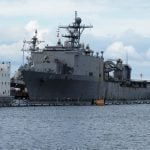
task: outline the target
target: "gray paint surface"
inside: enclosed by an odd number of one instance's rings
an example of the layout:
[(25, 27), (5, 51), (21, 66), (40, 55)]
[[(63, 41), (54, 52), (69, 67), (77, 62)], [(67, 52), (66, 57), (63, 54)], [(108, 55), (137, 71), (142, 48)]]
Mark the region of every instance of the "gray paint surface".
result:
[(31, 53), (31, 57), (28, 62), (23, 68), (22, 71), (23, 77), (27, 87), (29, 94), (31, 100), (47, 101), (66, 100), (72, 100), (81, 101), (83, 100), (92, 102), (97, 99), (114, 100), (120, 101), (127, 100), (146, 99), (150, 99), (150, 83), (143, 81), (131, 81), (131, 67), (127, 64), (123, 64), (122, 59), (105, 61), (103, 57), (103, 51), (100, 57), (97, 53), (95, 56), (89, 46), (85, 46), (80, 43), (80, 37), (82, 33), (85, 28), (91, 28), (91, 26), (86, 26), (81, 24), (81, 19), (75, 13), (75, 21), (72, 25), (61, 27), (66, 29), (69, 35), (65, 35), (68, 39), (63, 46), (59, 40), (56, 46), (46, 46), (41, 50), (37, 47), (37, 43), (39, 43), (37, 36), (37, 32), (35, 32), (35, 35), (30, 42), (32, 45), (29, 50)]

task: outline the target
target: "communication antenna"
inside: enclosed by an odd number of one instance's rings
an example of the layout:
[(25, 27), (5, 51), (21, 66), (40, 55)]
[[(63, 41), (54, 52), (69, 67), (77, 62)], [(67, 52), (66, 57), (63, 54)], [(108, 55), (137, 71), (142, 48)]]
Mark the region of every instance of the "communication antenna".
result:
[(80, 38), (84, 30), (84, 29), (91, 28), (94, 26), (88, 25), (88, 26), (83, 24), (83, 25), (81, 24), (82, 20), (79, 16), (78, 18), (77, 11), (75, 11), (75, 18), (74, 22), (70, 25), (66, 26), (59, 26), (59, 28), (61, 28), (66, 29), (68, 33), (67, 35), (63, 35), (62, 37), (64, 37), (68, 39), (68, 43), (70, 43), (70, 46), (73, 48), (79, 48), (80, 46)]
[(57, 32), (57, 37), (59, 40), (60, 34), (60, 29), (58, 27)]
[(77, 17), (77, 11), (75, 11), (75, 21)]
[[(35, 34), (30, 41), (28, 41), (24, 40), (23, 42), (23, 46), (21, 50), (22, 52), (23, 50), (23, 57), (22, 55), (23, 59), (23, 66), (24, 64), (24, 52), (27, 51), (28, 52), (37, 51), (40, 49), (36, 46), (43, 42), (45, 41), (39, 41), (37, 35), (37, 30), (35, 30)], [(25, 49), (25, 44), (27, 44), (31, 45), (29, 49)]]
[(37, 45), (38, 45), (43, 42), (45, 41), (39, 41), (37, 35), (37, 28), (35, 31), (35, 34), (30, 41), (26, 41), (27, 44), (31, 45), (30, 49), (28, 50), (31, 51), (37, 51), (38, 49), (37, 50)]

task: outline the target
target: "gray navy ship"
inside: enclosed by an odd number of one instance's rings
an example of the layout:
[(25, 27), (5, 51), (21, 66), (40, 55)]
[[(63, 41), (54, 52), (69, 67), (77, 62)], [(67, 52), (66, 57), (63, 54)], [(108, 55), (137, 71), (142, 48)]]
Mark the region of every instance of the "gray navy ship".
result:
[(38, 45), (41, 41), (38, 40), (36, 31), (34, 36), (31, 41), (27, 41), (30, 45), (29, 52), (30, 50), (30, 59), (28, 59), (28, 63), (22, 67), (22, 73), (24, 81), (27, 87), (28, 92), (30, 99), (30, 101), (35, 102), (48, 103), (54, 105), (60, 104), (65, 105), (72, 105), (76, 104), (83, 105), (89, 105), (94, 104), (96, 100), (104, 100), (104, 103), (125, 103), (130, 101), (145, 100), (150, 99), (150, 84), (148, 81), (138, 80), (140, 81), (131, 80), (131, 68), (128, 64), (124, 64), (121, 59), (113, 60), (104, 60), (103, 51), (102, 51), (100, 57), (98, 53), (94, 54), (94, 52), (88, 45), (84, 47), (84, 44), (80, 43), (80, 39), (84, 29), (91, 28), (93, 27), (91, 25), (87, 26), (82, 24), (81, 18), (77, 16), (77, 12), (75, 12), (75, 19), (73, 23), (67, 26), (60, 26), (59, 28), (65, 29), (67, 32), (67, 34), (62, 36), (67, 39), (62, 45), (60, 38), (55, 46), (51, 46), (47, 45), (43, 49), (39, 49)]

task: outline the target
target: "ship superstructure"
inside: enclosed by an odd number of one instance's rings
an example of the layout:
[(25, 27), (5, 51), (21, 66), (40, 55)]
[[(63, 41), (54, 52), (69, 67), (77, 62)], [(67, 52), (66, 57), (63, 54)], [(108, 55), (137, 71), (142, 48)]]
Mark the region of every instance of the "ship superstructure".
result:
[(33, 40), (26, 42), (31, 44), (29, 50), (32, 56), (28, 59), (28, 63), (23, 67), (22, 72), (28, 91), (31, 101), (37, 101), (46, 102), (54, 104), (60, 103), (67, 104), (81, 103), (82, 104), (90, 104), (94, 102), (94, 100), (99, 99), (123, 101), (128, 100), (144, 99), (150, 98), (150, 94), (149, 90), (150, 86), (147, 81), (131, 81), (131, 67), (127, 64), (123, 64), (122, 59), (113, 60), (109, 60), (105, 61), (103, 57), (103, 51), (100, 57), (98, 53), (94, 56), (94, 51), (88, 46), (90, 45), (85, 46), (80, 43), (81, 33), (87, 28), (92, 28), (92, 26), (81, 25), (82, 21), (80, 17), (78, 17), (76, 12), (74, 21), (71, 25), (58, 27), (67, 30), (68, 35), (62, 35), (67, 39), (63, 45), (59, 38), (57, 45), (53, 46), (46, 45), (43, 49), (39, 49), (37, 46), (40, 42), (37, 37), (37, 31), (35, 32), (35, 36), (31, 39)]

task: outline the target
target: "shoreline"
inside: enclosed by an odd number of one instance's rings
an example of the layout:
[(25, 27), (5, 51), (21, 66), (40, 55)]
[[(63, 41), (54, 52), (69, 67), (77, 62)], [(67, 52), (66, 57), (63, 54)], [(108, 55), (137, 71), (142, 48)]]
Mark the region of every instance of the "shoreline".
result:
[(0, 107), (30, 107), (47, 106), (99, 106), (116, 105), (128, 105), (145, 104), (150, 104), (150, 100), (149, 99), (145, 100), (147, 99), (137, 100), (125, 100), (127, 101), (123, 100), (121, 101), (111, 100), (105, 100), (105, 101), (104, 105), (96, 105), (96, 103), (88, 103), (90, 102), (84, 103), (80, 102), (76, 103), (69, 103), (65, 102), (61, 103), (60, 102), (52, 103), (41, 101), (42, 102), (31, 101), (28, 99), (12, 99), (12, 96), (10, 100), (4, 101), (6, 100), (0, 101)]

